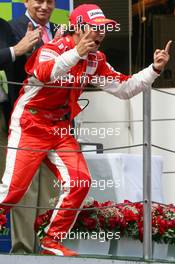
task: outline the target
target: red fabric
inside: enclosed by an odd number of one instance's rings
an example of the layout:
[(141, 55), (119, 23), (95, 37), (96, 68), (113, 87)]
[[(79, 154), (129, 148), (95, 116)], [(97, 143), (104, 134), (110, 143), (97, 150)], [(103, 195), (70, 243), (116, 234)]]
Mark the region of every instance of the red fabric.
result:
[[(43, 159), (55, 175), (60, 184), (64, 190), (64, 194), (69, 187), (70, 190), (61, 201), (59, 207), (62, 208), (79, 208), (85, 197), (90, 187), (90, 177), (88, 169), (82, 153), (72, 152), (61, 152), (64, 151), (68, 151), (79, 150), (79, 146), (74, 137), (68, 134), (62, 136), (55, 132), (61, 131), (61, 129), (68, 129), (70, 125), (68, 121), (61, 121), (54, 124), (50, 121), (44, 122), (42, 123), (39, 119), (39, 113), (28, 116), (28, 111), (25, 109), (20, 119), (20, 126), (16, 127), (15, 131), (12, 130), (8, 140), (15, 139), (15, 132), (21, 132), (19, 143), (14, 141), (14, 147), (26, 149), (28, 150), (19, 150), (16, 152), (15, 163), (14, 167), (7, 164), (6, 169), (6, 173), (13, 175), (9, 183), (7, 197), (1, 202), (14, 204), (18, 203), (28, 189), (34, 175)], [(67, 232), (70, 228), (75, 219), (77, 213), (76, 211), (64, 210), (60, 211), (56, 210), (56, 214), (52, 221), (51, 225), (47, 232), (48, 235), (54, 238), (62, 237), (62, 233)], [(58, 150), (54, 155), (58, 158), (54, 160), (48, 155), (47, 150), (52, 150), (50, 149)], [(15, 150), (8, 149), (7, 155), (13, 156)], [(80, 180), (86, 182), (85, 186), (78, 183)], [(3, 206), (7, 211), (10, 207)], [(64, 166), (64, 172), (60, 171)], [(46, 150), (44, 151), (35, 151), (33, 150)]]
[(76, 252), (72, 250), (67, 248), (60, 243), (57, 242), (59, 241), (55, 241), (52, 237), (45, 237), (42, 241), (41, 246), (44, 250), (41, 251), (40, 254), (49, 255), (55, 255), (68, 256), (68, 257), (72, 256), (76, 256), (79, 254), (77, 253)]
[[(37, 77), (42, 83), (49, 82), (49, 87), (50, 86), (56, 86), (60, 87), (61, 85), (64, 87), (76, 87), (74, 88), (82, 87), (82, 89), (65, 89), (45, 88), (41, 89), (39, 93), (28, 104), (29, 106), (34, 107), (52, 109), (56, 109), (60, 105), (64, 105), (69, 97), (68, 103), (71, 114), (71, 121), (81, 110), (77, 102), (80, 95), (83, 91), (86, 86), (87, 86), (88, 82), (82, 83), (77, 79), (81, 77), (88, 67), (92, 70), (95, 65), (97, 65), (96, 71), (92, 74), (87, 74), (88, 80), (91, 80), (95, 75), (102, 76), (106, 77), (111, 76), (118, 79), (120, 83), (121, 82), (126, 80), (130, 77), (116, 72), (106, 62), (106, 58), (104, 54), (100, 52), (89, 54), (88, 58), (81, 60), (68, 72), (74, 77), (75, 81), (71, 82), (67, 82), (63, 84), (58, 80), (54, 82), (50, 82), (50, 78), (51, 74), (54, 64), (54, 60), (50, 60), (47, 62), (39, 62), (40, 55), (43, 49), (44, 49), (59, 55), (63, 54), (64, 52), (74, 48), (75, 44), (73, 39), (70, 35), (65, 37), (55, 39), (51, 42), (45, 45), (32, 55), (32, 56), (28, 61), (26, 65), (26, 70), (30, 76), (37, 75)], [(24, 89), (21, 89), (21, 94), (24, 95)]]

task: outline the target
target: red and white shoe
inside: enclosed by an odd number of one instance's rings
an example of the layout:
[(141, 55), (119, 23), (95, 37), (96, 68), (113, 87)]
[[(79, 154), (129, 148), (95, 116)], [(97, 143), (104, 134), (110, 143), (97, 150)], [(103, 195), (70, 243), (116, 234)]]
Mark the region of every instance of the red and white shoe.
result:
[(67, 256), (78, 256), (78, 253), (72, 250), (67, 248), (64, 246), (59, 242), (50, 237), (46, 236), (42, 239), (41, 244), (41, 248), (44, 250), (40, 251), (40, 254), (52, 255)]

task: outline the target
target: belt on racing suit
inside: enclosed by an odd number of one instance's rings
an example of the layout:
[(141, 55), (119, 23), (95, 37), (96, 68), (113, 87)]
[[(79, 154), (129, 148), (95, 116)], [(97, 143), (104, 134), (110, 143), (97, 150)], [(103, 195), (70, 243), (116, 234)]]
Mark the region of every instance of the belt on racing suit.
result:
[(60, 106), (59, 108), (52, 110), (46, 110), (40, 109), (33, 107), (27, 107), (27, 110), (33, 115), (34, 115), (38, 114), (45, 119), (46, 119), (54, 121), (60, 121), (69, 120), (70, 114), (70, 112), (67, 105), (63, 105), (65, 106)]

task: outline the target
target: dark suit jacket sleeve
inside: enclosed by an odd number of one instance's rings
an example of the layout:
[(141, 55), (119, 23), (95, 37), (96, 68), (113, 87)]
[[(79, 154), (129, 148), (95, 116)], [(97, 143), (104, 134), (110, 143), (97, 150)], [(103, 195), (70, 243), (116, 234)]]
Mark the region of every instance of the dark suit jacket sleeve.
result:
[(12, 58), (10, 48), (3, 48), (1, 49), (0, 50), (0, 70), (3, 70), (5, 65), (11, 63), (12, 63)]
[(22, 15), (22, 16), (17, 19), (16, 19), (9, 21), (10, 26), (13, 33), (14, 37), (16, 41), (17, 44), (25, 35), (27, 30), (28, 24), (30, 21), (28, 17), (24, 15)]
[(12, 63), (12, 58), (11, 54), (10, 49), (9, 47), (14, 46), (15, 42), (14, 36), (12, 32), (11, 28), (7, 21), (0, 19), (0, 69), (4, 69), (9, 63)]

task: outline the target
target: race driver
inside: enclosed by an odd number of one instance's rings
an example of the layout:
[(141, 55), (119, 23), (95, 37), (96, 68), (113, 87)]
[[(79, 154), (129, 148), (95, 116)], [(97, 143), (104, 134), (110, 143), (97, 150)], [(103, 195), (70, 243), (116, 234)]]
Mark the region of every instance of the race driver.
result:
[[(23, 196), (27, 190), (37, 169), (44, 159), (57, 178), (64, 185), (64, 190), (55, 208), (62, 210), (54, 210), (50, 223), (45, 229), (46, 236), (41, 240), (42, 253), (49, 254), (67, 256), (74, 256), (78, 254), (74, 251), (63, 246), (60, 241), (71, 229), (76, 219), (78, 211), (72, 210), (66, 210), (66, 208), (80, 208), (89, 190), (91, 181), (88, 169), (82, 153), (78, 152), (79, 146), (74, 137), (69, 132), (69, 128), (72, 120), (80, 111), (77, 101), (85, 86), (90, 83), (122, 99), (128, 99), (147, 89), (150, 89), (152, 83), (157, 78), (169, 59), (169, 50), (171, 45), (171, 41), (168, 42), (164, 50), (156, 50), (154, 54), (154, 60), (153, 64), (141, 71), (131, 76), (126, 76), (116, 71), (106, 62), (106, 58), (104, 54), (98, 50), (105, 36), (105, 29), (110, 25), (113, 29), (117, 28), (117, 22), (106, 18), (98, 5), (88, 4), (83, 4), (74, 9), (70, 16), (70, 32), (64, 36), (57, 38), (43, 46), (30, 57), (26, 65), (26, 71), (28, 75), (14, 108), (11, 119), (8, 146), (6, 167), (0, 188), (0, 203), (5, 203), (16, 204)], [(10, 207), (3, 206), (6, 212)], [(60, 133), (64, 130), (68, 133)], [(70, 184), (73, 180), (75, 184)]]

